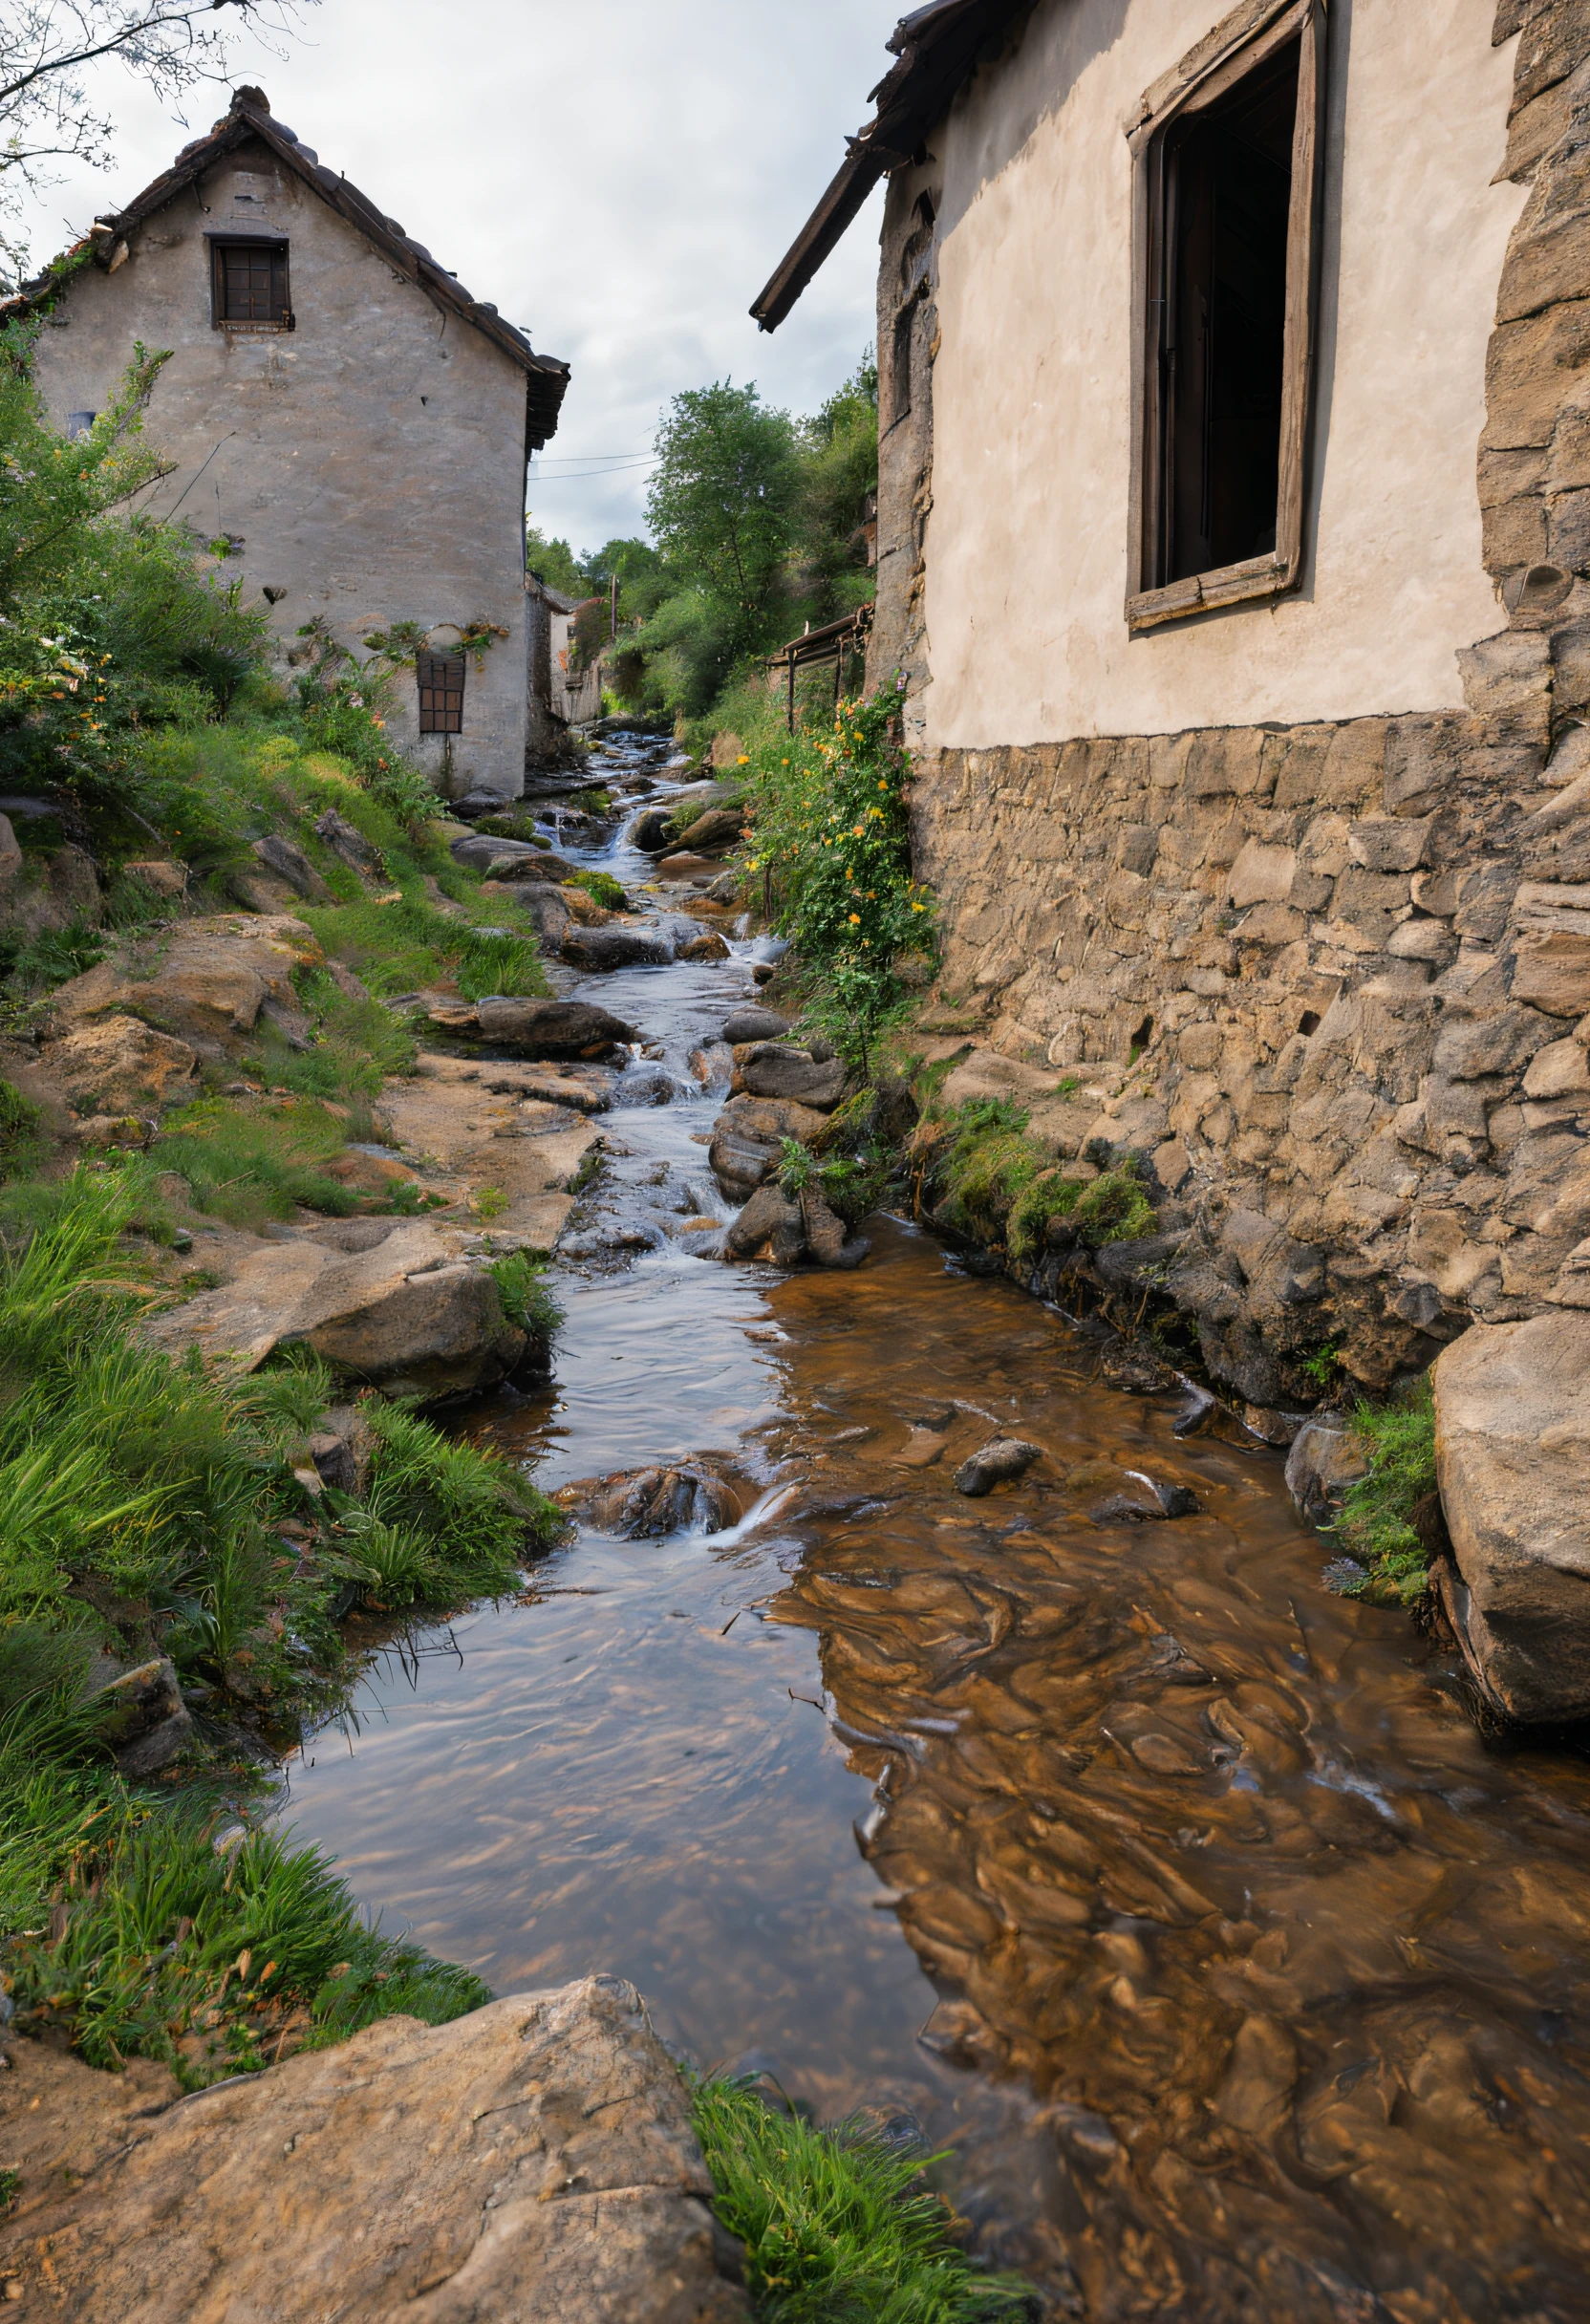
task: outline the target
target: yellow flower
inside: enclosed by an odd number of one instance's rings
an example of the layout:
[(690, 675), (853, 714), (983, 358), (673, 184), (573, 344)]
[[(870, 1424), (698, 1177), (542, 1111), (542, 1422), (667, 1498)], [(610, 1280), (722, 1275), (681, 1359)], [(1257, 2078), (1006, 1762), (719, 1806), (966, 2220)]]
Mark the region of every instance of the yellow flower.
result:
[(741, 754), (736, 761), (737, 764), (743, 765), (749, 763), (749, 754)]
[(853, 913), (849, 915), (849, 924), (854, 925), (860, 925), (860, 915)]

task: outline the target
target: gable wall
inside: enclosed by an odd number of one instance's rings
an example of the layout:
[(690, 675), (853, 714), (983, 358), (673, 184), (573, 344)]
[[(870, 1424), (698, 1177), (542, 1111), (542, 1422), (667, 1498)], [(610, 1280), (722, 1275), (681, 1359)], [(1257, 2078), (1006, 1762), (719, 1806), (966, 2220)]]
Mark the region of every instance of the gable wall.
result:
[[(463, 734), (454, 742), (448, 787), (458, 794), (477, 784), (517, 795), (524, 780), (527, 649), (522, 542), (526, 390), (523, 373), (482, 335), (439, 309), (263, 148), (244, 148), (133, 232), (128, 259), (112, 273), (84, 269), (41, 334), (37, 375), (54, 420), (106, 406), (137, 339), (173, 351), (151, 398), (146, 437), (175, 463), (174, 473), (144, 497), (152, 511), (192, 524), (200, 536), (237, 535), (246, 599), (269, 586), (285, 592), (271, 612), (284, 660), (302, 651), (298, 628), (318, 615), (341, 643), (359, 652), (362, 635), (403, 619), (429, 627), (484, 619), (507, 631), (467, 676)], [(254, 219), (290, 232), (292, 333), (231, 334), (212, 328), (206, 228)], [(441, 740), (418, 738), (415, 681), (403, 673), (395, 686), (395, 735), (440, 782), (446, 773)]]

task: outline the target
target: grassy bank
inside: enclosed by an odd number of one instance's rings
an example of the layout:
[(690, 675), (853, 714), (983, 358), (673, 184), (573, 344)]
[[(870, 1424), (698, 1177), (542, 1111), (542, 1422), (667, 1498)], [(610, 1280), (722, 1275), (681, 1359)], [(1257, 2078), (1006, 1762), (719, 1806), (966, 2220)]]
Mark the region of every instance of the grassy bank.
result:
[[(166, 1224), (150, 1165), (132, 1159), (49, 1183), (32, 1227), (8, 1238), (0, 1264), (0, 1960), (25, 2031), (60, 2027), (93, 2063), (113, 2064), (133, 2054), (165, 2056), (192, 2082), (264, 2062), (274, 2046), (332, 2037), (394, 2008), (439, 2021), (484, 1999), (479, 1981), (367, 1930), (326, 1865), (270, 1833), (254, 1832), (225, 1852), (217, 1839), (262, 1790), (257, 1757), (236, 1721), (278, 1733), (329, 1699), (343, 1659), (339, 1622), (358, 1605), (391, 1613), (513, 1590), (525, 1559), (559, 1530), (559, 1513), (497, 1461), (441, 1437), (420, 1417), (373, 1398), (358, 1408), (370, 1440), (369, 1482), (358, 1496), (305, 1491), (306, 1437), (333, 1396), (332, 1376), (312, 1362), (253, 1376), (214, 1372), (139, 1345), (132, 1327), (158, 1296), (152, 1278)], [(183, 1762), (151, 1785), (124, 1782), (110, 1756), (117, 1730), (104, 1677), (157, 1654), (171, 1658), (188, 1698), (209, 1713)]]

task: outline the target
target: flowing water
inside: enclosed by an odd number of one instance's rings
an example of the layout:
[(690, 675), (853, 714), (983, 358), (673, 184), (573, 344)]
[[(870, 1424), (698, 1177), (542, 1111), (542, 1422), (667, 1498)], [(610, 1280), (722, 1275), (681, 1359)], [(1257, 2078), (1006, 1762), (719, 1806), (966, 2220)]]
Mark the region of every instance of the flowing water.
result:
[[(1565, 2324), (1590, 2313), (1590, 1766), (1573, 1753), (1489, 1749), (1465, 1717), (1452, 1666), (1401, 1617), (1326, 1595), (1321, 1542), (1293, 1516), (1276, 1455), (1174, 1431), (1174, 1399), (1123, 1396), (1096, 1378), (1096, 1344), (1005, 1281), (973, 1275), (909, 1223), (874, 1221), (872, 1258), (853, 1275), (723, 1266), (687, 1216), (726, 1216), (702, 1144), (723, 1093), (701, 1094), (685, 1060), (751, 987), (745, 946), (734, 961), (626, 971), (581, 987), (645, 1028), (677, 1089), (673, 1104), (614, 1107), (611, 1173), (556, 1277), (568, 1314), (552, 1392), (494, 1399), (466, 1424), (551, 1487), (671, 1457), (715, 1455), (738, 1476), (748, 1514), (732, 1532), (623, 1542), (586, 1527), (540, 1566), (520, 1603), (474, 1611), (372, 1671), (348, 1732), (323, 1732), (290, 1770), (294, 1821), (332, 1849), (366, 1902), (506, 1992), (607, 1968), (638, 1984), (662, 2033), (701, 2061), (765, 2068), (827, 2120), (863, 2103), (909, 2113), (953, 2154), (945, 2181), (991, 2257), (1027, 2269), (1053, 2314), (1240, 2324)], [(1043, 1461), (980, 1501), (954, 1490), (955, 1468), (998, 1429), (1042, 1445)], [(1107, 1521), (1111, 1496), (1148, 1501), (1143, 1480), (1191, 1487), (1197, 1514), (1138, 1524)], [(647, 869), (620, 844), (592, 859), (634, 881)]]

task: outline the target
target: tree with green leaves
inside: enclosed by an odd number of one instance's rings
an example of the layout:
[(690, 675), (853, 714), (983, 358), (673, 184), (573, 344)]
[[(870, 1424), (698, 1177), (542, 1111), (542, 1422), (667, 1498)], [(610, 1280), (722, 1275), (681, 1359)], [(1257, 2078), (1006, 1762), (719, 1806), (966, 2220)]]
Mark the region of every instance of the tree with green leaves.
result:
[(677, 396), (656, 438), (658, 463), (648, 493), (647, 513), (658, 545), (683, 588), (700, 592), (720, 617), (715, 624), (731, 662), (769, 642), (781, 602), (780, 577), (793, 543), (800, 505), (802, 475), (797, 427), (786, 413), (764, 406), (756, 386), (722, 382)]

